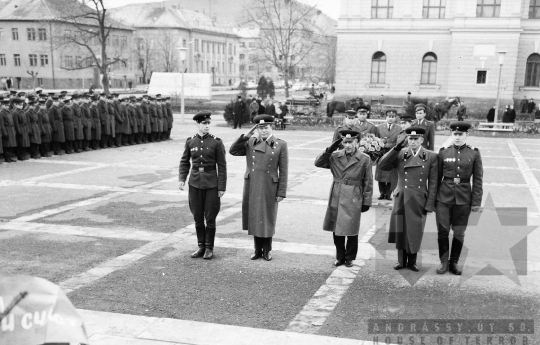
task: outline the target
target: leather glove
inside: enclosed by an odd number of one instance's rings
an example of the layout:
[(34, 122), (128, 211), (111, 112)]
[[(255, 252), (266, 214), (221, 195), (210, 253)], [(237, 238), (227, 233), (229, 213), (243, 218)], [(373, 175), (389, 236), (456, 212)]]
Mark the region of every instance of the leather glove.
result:
[(397, 143), (394, 148), (394, 150), (399, 151), (406, 146), (407, 138), (408, 137), (405, 137)]
[(339, 147), (343, 139), (341, 138), (339, 138), (331, 144), (330, 147), (327, 148), (326, 152), (331, 153), (337, 150)]
[(370, 208), (370, 206), (368, 205), (362, 205), (361, 212), (362, 213), (367, 212)]

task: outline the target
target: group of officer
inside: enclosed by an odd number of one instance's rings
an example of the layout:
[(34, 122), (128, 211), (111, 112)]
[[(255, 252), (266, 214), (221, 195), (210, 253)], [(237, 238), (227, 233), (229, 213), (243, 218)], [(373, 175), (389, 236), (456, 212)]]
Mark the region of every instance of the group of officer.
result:
[(46, 94), (40, 89), (30, 95), (23, 92), (11, 91), (6, 95), (0, 96), (1, 109), (0, 114), (0, 153), (6, 163), (10, 163), (31, 158), (51, 157), (51, 153), (57, 155), (77, 153), (94, 150), (168, 140), (173, 126), (172, 106), (169, 97), (143, 95), (142, 97), (128, 96), (121, 98), (119, 94), (76, 93), (69, 95), (65, 90), (59, 93), (51, 92)]

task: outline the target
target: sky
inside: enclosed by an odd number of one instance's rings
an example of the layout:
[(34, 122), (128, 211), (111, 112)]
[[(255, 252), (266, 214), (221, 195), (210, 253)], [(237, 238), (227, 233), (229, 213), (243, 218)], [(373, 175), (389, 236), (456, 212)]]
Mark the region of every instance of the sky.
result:
[[(323, 12), (332, 18), (337, 20), (339, 15), (340, 1), (338, 0), (299, 0), (302, 2), (311, 5), (316, 5)], [(106, 7), (111, 8), (118, 7), (130, 4), (139, 3), (155, 2), (159, 2), (162, 0), (104, 0)], [(227, 1), (225, 0), (216, 0), (219, 1)]]

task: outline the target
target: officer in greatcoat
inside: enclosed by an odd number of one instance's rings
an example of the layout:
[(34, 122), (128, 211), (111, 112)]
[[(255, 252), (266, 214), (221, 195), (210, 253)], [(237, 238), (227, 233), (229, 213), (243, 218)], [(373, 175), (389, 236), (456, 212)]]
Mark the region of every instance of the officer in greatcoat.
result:
[(189, 173), (189, 205), (194, 218), (198, 244), (198, 249), (191, 254), (192, 258), (212, 259), (216, 229), (216, 218), (220, 210), (221, 198), (225, 194), (227, 177), (226, 166), (226, 152), (221, 139), (209, 133), (211, 120), (211, 111), (202, 111), (194, 116), (192, 120), (197, 121), (198, 133), (187, 139), (179, 167), (179, 177), (180, 189), (183, 189)]
[(5, 162), (16, 162), (17, 160), (16, 156), (13, 153), (13, 149), (17, 147), (16, 130), (12, 112), (9, 109), (11, 103), (10, 99), (6, 98), (1, 101), (0, 121), (3, 123), (2, 132), (2, 140), (4, 155)]
[(48, 111), (52, 129), (52, 148), (55, 155), (63, 155), (61, 146), (65, 143), (65, 135), (64, 130), (62, 110), (60, 106), (59, 96), (52, 96), (53, 102)]
[(72, 102), (73, 102), (71, 106), (73, 114), (73, 120), (75, 135), (75, 139), (73, 144), (74, 146), (74, 152), (78, 153), (82, 152), (82, 143), (84, 139), (84, 131), (83, 120), (84, 122), (83, 116), (81, 112), (80, 106), (81, 100), (80, 95), (76, 94), (72, 94)]
[(64, 105), (61, 109), (63, 121), (65, 138), (65, 153), (69, 154), (73, 153), (73, 144), (75, 139), (74, 117), (72, 108), (70, 105), (71, 101), (71, 97), (65, 97), (63, 101)]
[[(386, 123), (377, 126), (378, 137), (382, 139), (385, 144), (384, 148), (389, 149), (395, 146), (397, 142), (399, 134), (403, 129), (396, 123), (397, 113), (395, 109), (386, 110)], [(397, 172), (394, 168), (390, 171), (384, 171), (377, 164), (375, 175), (375, 180), (378, 181), (379, 192), (380, 192), (379, 200), (391, 200), (392, 190), (392, 181), (397, 181)]]
[[(323, 225), (323, 230), (333, 232), (333, 237), (336, 250), (336, 260), (333, 265), (351, 267), (356, 257), (358, 249), (358, 237), (360, 226), (361, 213), (369, 210), (372, 202), (373, 181), (372, 176), (372, 167), (370, 157), (357, 149), (360, 132), (343, 130), (341, 132), (342, 138), (337, 140), (321, 154), (316, 158), (315, 167), (330, 169), (334, 178), (331, 190), (330, 197)], [(342, 141), (344, 149), (335, 151)]]
[(39, 115), (35, 110), (36, 100), (33, 100), (28, 103), (28, 107), (25, 113), (28, 121), (30, 144), (30, 154), (33, 159), (40, 159), (41, 157), (40, 153), (41, 139), (41, 127), (39, 121)]
[(427, 149), (433, 151), (435, 142), (434, 140), (435, 130), (435, 124), (431, 121), (425, 119), (427, 107), (423, 103), (419, 103), (415, 105), (415, 110), (416, 120), (413, 121), (412, 126), (424, 128), (423, 141), (422, 146)]
[(416, 264), (417, 254), (420, 250), (427, 213), (433, 213), (438, 183), (438, 156), (433, 152), (422, 147), (424, 129), (420, 127), (410, 127), (405, 131), (408, 135), (408, 147), (404, 147), (404, 141), (398, 142), (394, 148), (384, 155), (379, 163), (381, 169), (386, 170), (396, 169), (398, 174), (398, 182), (393, 194), (394, 198), (394, 203), (391, 216), (388, 243), (395, 243), (398, 251), (398, 262), (393, 268), (397, 270), (407, 267), (414, 271), (419, 270)]
[(358, 122), (356, 126), (358, 127), (360, 133), (360, 137), (363, 138), (370, 135), (375, 136), (378, 134), (376, 126), (367, 120), (370, 108), (367, 105), (363, 104), (357, 108), (357, 112)]
[(24, 104), (24, 100), (19, 98), (13, 98), (12, 101), (13, 109), (12, 111), (14, 123), (17, 135), (17, 155), (19, 160), (28, 160), (27, 150), (30, 146), (29, 127), (29, 122), (27, 117), (23, 109)]
[(99, 95), (91, 95), (91, 101), (89, 109), (91, 114), (92, 120), (92, 146), (94, 150), (101, 149), (100, 143), (102, 136), (101, 129), (102, 131), (101, 117), (100, 112), (98, 107)]
[(51, 120), (50, 120), (46, 104), (47, 100), (43, 98), (39, 100), (39, 108), (38, 113), (39, 121), (41, 132), (41, 146), (40, 148), (42, 157), (52, 157), (49, 153), (49, 148), (52, 138), (52, 131)]
[(234, 128), (232, 129), (241, 128), (243, 121), (245, 112), (246, 112), (247, 105), (246, 104), (243, 100), (241, 95), (239, 95), (238, 94), (236, 103), (234, 105), (233, 112), (234, 124)]
[[(254, 236), (255, 253), (251, 255), (252, 261), (262, 257), (267, 261), (271, 261), (272, 239), (275, 233), (275, 227), (278, 207), (278, 203), (286, 197), (286, 193), (288, 178), (288, 156), (287, 143), (281, 139), (275, 137), (272, 133), (272, 125), (274, 118), (269, 115), (259, 115), (254, 118), (256, 125), (238, 139), (230, 148), (229, 153), (234, 156), (246, 156), (247, 167), (244, 177), (244, 185), (242, 207), (242, 217), (243, 229), (248, 231), (248, 234)], [(257, 136), (251, 137), (255, 130), (259, 131)]]
[[(435, 212), (437, 222), (439, 255), (441, 263), (437, 270), (437, 274), (442, 274), (449, 270), (452, 274), (461, 275), (462, 271), (457, 266), (463, 245), (470, 212), (477, 212), (481, 205), (483, 190), (483, 169), (480, 151), (466, 143), (468, 131), (471, 125), (465, 122), (454, 122), (450, 124), (452, 143), (447, 147), (442, 147), (439, 152), (439, 185)], [(451, 250), (450, 249), (449, 234), (452, 228), (453, 236)], [(450, 258), (448, 255), (450, 250)]]

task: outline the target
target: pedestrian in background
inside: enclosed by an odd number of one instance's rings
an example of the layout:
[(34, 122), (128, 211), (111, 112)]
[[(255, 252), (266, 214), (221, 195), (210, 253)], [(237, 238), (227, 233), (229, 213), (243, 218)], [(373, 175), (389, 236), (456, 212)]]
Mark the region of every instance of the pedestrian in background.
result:
[(233, 110), (233, 115), (234, 125), (233, 129), (240, 128), (243, 122), (244, 114), (245, 114), (247, 105), (246, 104), (243, 100), (241, 95), (237, 95), (237, 100), (234, 105)]
[[(244, 176), (244, 187), (242, 203), (242, 219), (243, 229), (248, 231), (248, 234), (254, 236), (254, 244), (255, 250), (250, 259), (255, 260), (262, 256), (266, 261), (272, 260), (271, 252), (272, 248), (272, 239), (274, 235), (278, 208), (278, 203), (282, 201), (286, 196), (288, 177), (288, 156), (287, 143), (272, 135), (272, 125), (274, 118), (268, 115), (260, 115), (254, 118), (256, 125), (236, 140), (231, 146), (229, 151), (232, 156), (246, 156), (247, 167)], [(252, 137), (256, 129), (259, 136)]]
[(520, 112), (523, 113), (527, 113), (528, 105), (528, 100), (526, 96), (524, 96), (524, 97), (520, 102)]
[(435, 126), (433, 122), (425, 119), (427, 106), (421, 103), (415, 104), (415, 110), (416, 120), (412, 122), (412, 126), (424, 128), (423, 135), (422, 146), (427, 149), (433, 151), (434, 149), (434, 144)]
[[(372, 203), (373, 182), (371, 160), (369, 156), (357, 150), (360, 132), (342, 129), (340, 138), (335, 141), (322, 153), (315, 159), (315, 167), (330, 169), (333, 176), (333, 181), (326, 213), (323, 225), (323, 230), (333, 232), (333, 238), (336, 249), (336, 260), (333, 264), (337, 267), (343, 265), (351, 267), (357, 255), (358, 249), (358, 239), (361, 217), (361, 213), (368, 211)], [(342, 142), (344, 148), (337, 151)]]
[(460, 102), (459, 106), (457, 110), (457, 115), (458, 121), (463, 121), (463, 120), (466, 116), (466, 111), (467, 109), (464, 103), (465, 102)]

